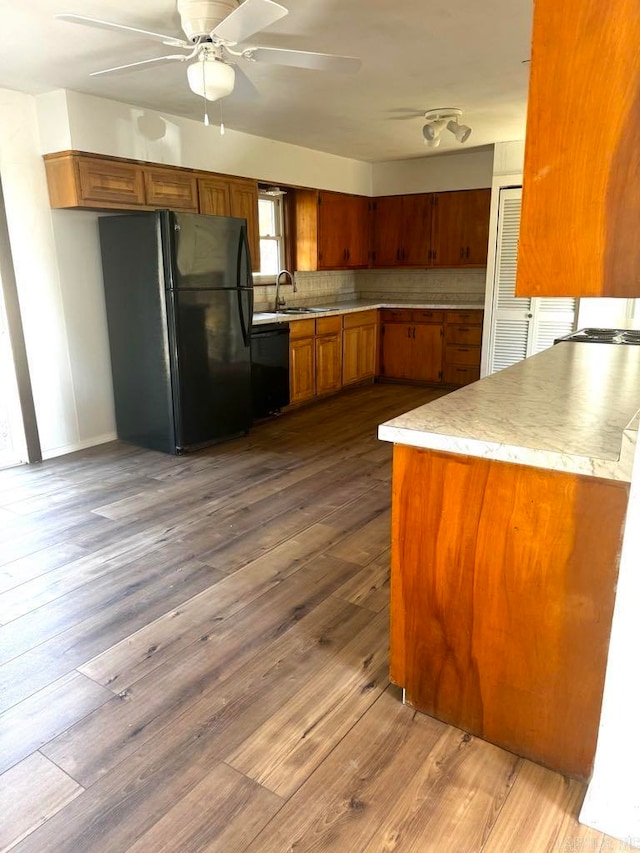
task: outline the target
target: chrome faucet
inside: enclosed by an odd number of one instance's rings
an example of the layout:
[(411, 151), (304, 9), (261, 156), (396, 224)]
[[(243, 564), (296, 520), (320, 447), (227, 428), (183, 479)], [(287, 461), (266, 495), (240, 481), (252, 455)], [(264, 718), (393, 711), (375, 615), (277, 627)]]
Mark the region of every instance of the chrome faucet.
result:
[(281, 277), (284, 275), (289, 277), (290, 282), (292, 286), (292, 293), (298, 292), (293, 275), (288, 270), (284, 269), (277, 273), (275, 284), (276, 288), (275, 295), (275, 311), (276, 313), (285, 306), (285, 301), (284, 297), (281, 298), (279, 294)]

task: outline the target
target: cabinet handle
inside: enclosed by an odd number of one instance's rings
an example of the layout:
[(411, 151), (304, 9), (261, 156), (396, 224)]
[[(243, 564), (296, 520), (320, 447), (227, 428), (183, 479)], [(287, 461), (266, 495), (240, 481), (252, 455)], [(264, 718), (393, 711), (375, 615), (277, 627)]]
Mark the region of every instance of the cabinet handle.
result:
[(410, 327), (407, 327), (407, 337), (410, 338), (411, 336), (411, 331)]
[(460, 327), (459, 326), (458, 331), (462, 332), (466, 332), (470, 331), (468, 327)]
[(457, 347), (458, 352), (469, 352), (469, 349), (465, 348)]
[(412, 332), (413, 332), (412, 337), (414, 339), (415, 339), (416, 333), (416, 329), (414, 326)]

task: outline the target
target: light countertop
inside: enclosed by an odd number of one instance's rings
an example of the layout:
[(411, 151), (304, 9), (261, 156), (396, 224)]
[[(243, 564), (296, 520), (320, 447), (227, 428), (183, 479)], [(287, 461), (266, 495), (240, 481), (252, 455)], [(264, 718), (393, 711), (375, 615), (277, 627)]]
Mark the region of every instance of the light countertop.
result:
[(325, 311), (321, 311), (314, 307), (313, 313), (287, 314), (272, 312), (258, 312), (253, 315), (253, 325), (277, 322), (291, 322), (296, 320), (350, 313), (371, 309), (386, 308), (453, 310), (484, 310), (484, 303), (423, 302), (401, 302), (397, 301), (377, 302), (366, 300), (356, 300), (338, 303), (327, 307)]
[(506, 369), (387, 422), (379, 427), (379, 438), (386, 441), (603, 478), (630, 481), (640, 416), (640, 346), (630, 346), (564, 342)]

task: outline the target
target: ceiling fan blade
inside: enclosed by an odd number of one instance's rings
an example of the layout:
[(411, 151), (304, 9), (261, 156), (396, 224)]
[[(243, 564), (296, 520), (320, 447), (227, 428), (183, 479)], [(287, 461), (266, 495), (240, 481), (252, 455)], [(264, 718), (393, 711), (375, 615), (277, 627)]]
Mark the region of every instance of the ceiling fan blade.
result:
[(238, 63), (234, 63), (234, 67), (236, 75), (236, 84), (234, 90), (234, 101), (248, 101), (253, 102), (257, 101), (261, 98), (261, 94), (251, 80)]
[(55, 19), (100, 29), (119, 31), (123, 31), (133, 35), (137, 35), (158, 41), (170, 46), (176, 46), (190, 48), (191, 46), (187, 41), (171, 36), (157, 33), (117, 23), (100, 20), (74, 14), (57, 14)]
[(320, 53), (279, 48), (265, 47), (252, 47), (242, 52), (243, 57), (252, 61), (325, 71), (333, 71), (341, 73), (355, 73), (361, 68), (361, 59), (354, 57), (349, 57)]
[(184, 61), (189, 57), (180, 55), (167, 55), (153, 58), (97, 71), (91, 73), (90, 76), (98, 76), (108, 74), (113, 74), (128, 71), (134, 69), (138, 70), (145, 66), (161, 62), (180, 60), (180, 61)]
[(215, 28), (211, 35), (229, 43), (234, 44), (246, 41), (254, 34), (266, 28), (287, 15), (289, 10), (272, 0), (244, 0), (239, 7), (230, 14)]

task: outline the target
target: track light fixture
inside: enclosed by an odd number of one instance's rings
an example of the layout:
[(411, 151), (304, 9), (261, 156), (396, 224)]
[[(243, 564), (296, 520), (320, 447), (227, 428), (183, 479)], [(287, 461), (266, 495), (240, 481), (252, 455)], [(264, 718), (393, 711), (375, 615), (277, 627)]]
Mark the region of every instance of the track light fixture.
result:
[(427, 111), (424, 116), (426, 123), (423, 127), (422, 131), (425, 144), (429, 147), (438, 147), (440, 143), (440, 135), (445, 128), (453, 134), (458, 142), (462, 144), (467, 141), (472, 132), (470, 127), (459, 122), (462, 111), (456, 108), (441, 108)]

